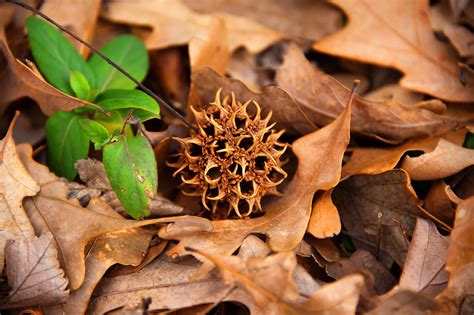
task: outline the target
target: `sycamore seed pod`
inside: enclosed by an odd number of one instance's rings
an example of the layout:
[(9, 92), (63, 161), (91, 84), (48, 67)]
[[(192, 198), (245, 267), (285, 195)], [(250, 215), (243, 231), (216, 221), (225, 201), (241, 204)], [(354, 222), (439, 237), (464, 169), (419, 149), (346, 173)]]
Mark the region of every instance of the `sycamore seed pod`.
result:
[(206, 108), (201, 110), (191, 107), (197, 126), (198, 131), (192, 131), (189, 138), (175, 138), (180, 144), (180, 151), (176, 156), (176, 162), (167, 164), (177, 169), (174, 174), (182, 180), (181, 189), (184, 194), (201, 197), (203, 207), (212, 212), (213, 218), (226, 218), (234, 212), (240, 217), (245, 217), (257, 211), (262, 211), (261, 204), (261, 198), (267, 194), (278, 194), (276, 187), (288, 176), (282, 168), (281, 156), (285, 152), (287, 145), (278, 141), (284, 130), (276, 132), (272, 129), (276, 123), (270, 124), (271, 112), (264, 118), (261, 117), (261, 108), (255, 101), (248, 101), (243, 104), (235, 100), (235, 95), (227, 96), (221, 101), (220, 89), (216, 94), (215, 101)]

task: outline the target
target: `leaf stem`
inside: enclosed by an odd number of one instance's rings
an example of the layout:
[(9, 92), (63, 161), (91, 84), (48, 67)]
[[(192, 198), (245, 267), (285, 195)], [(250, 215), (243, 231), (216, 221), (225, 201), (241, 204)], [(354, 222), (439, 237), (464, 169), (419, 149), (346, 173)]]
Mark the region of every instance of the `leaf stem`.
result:
[(69, 35), (79, 42), (84, 45), (99, 56), (118, 71), (124, 75), (129, 79), (135, 83), (141, 89), (155, 99), (158, 103), (163, 105), (174, 115), (185, 123), (189, 128), (194, 129), (193, 125), (182, 115), (178, 111), (159, 96), (136, 79), (121, 67), (100, 52), (92, 46), (70, 31), (53, 20), (43, 13), (29, 5), (20, 1), (12, 0), (3, 0), (7, 3), (13, 4), (23, 8), (34, 13), (52, 24), (58, 28), (65, 33)]

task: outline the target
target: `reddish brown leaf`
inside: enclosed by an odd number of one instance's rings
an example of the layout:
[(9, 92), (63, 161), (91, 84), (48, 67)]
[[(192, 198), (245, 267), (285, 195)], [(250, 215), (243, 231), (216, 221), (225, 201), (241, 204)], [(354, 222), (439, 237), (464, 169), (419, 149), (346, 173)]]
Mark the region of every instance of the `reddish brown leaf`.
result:
[[(400, 83), (404, 87), (417, 91), (430, 94), (443, 99), (458, 102), (472, 102), (474, 98), (474, 75), (466, 73), (466, 86), (459, 81), (460, 71), (457, 65), (456, 57), (451, 54), (449, 47), (437, 40), (432, 31), (429, 18), (429, 1), (425, 0), (382, 1), (372, 0), (337, 0), (333, 2), (343, 9), (348, 15), (349, 23), (344, 29), (318, 42), (313, 46), (316, 50), (330, 54), (385, 66), (397, 68), (405, 73)], [(410, 12), (413, 14), (401, 14), (401, 12)]]
[(331, 237), (340, 233), (341, 229), (341, 224), (338, 212), (336, 207), (333, 203), (331, 198), (332, 190), (329, 190), (319, 195), (314, 204), (309, 223), (307, 230), (307, 232), (311, 234), (317, 238), (324, 238)]

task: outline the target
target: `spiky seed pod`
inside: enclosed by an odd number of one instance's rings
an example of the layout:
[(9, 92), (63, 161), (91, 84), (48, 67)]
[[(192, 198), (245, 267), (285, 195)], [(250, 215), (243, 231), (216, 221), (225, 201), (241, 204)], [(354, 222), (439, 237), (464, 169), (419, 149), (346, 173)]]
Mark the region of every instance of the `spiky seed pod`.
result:
[(167, 164), (177, 169), (173, 176), (180, 176), (182, 182), (181, 189), (185, 195), (201, 196), (203, 206), (208, 210), (212, 211), (212, 216), (216, 218), (226, 218), (234, 211), (240, 217), (245, 217), (256, 211), (261, 211), (261, 198), (267, 194), (278, 194), (276, 187), (288, 176), (282, 168), (281, 156), (285, 152), (287, 145), (278, 141), (284, 130), (276, 132), (272, 129), (276, 123), (270, 124), (271, 112), (262, 120), (261, 115), (261, 108), (255, 101), (248, 101), (243, 104), (235, 100), (235, 95), (227, 96), (221, 101), (221, 91), (216, 92), (215, 101), (202, 110), (190, 107), (197, 123), (198, 131), (192, 131), (189, 138), (175, 138), (180, 144), (181, 151), (175, 156), (176, 162)]

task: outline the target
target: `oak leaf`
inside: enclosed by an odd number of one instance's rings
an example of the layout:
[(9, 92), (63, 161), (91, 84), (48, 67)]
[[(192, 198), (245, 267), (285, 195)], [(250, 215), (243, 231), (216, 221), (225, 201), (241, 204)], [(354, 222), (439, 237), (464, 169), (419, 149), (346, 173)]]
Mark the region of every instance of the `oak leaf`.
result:
[(262, 233), (268, 236), (270, 248), (274, 251), (286, 251), (294, 249), (300, 242), (304, 235), (310, 216), (313, 196), (317, 190), (326, 190), (336, 185), (340, 178), (340, 173), (343, 154), (349, 141), (350, 113), (350, 104), (343, 113), (333, 122), (322, 129), (300, 138), (292, 144), (292, 149), (298, 160), (298, 167), (296, 173), (287, 188), (283, 197), (276, 199), (264, 206), (265, 213), (262, 217), (246, 220), (231, 220), (211, 221), (201, 218), (193, 218), (194, 224), (198, 223), (201, 226), (190, 225), (190, 221), (177, 221), (160, 230), (159, 236), (165, 239), (173, 239), (180, 241), (172, 252), (178, 254), (186, 253), (184, 247), (191, 247), (212, 254), (230, 255), (238, 248), (245, 237), (252, 233)]
[(403, 266), (407, 255), (409, 242), (406, 236), (412, 236), (417, 216), (422, 216), (426, 211), (419, 206), (419, 201), (412, 187), (407, 173), (402, 170), (392, 170), (384, 173), (373, 175), (355, 175), (339, 184), (333, 191), (333, 200), (339, 211), (342, 223), (352, 237), (356, 240), (361, 240), (370, 244), (368, 249), (377, 256), (376, 247), (380, 240), (380, 251), (388, 254), (399, 266)]
[(225, 22), (228, 32), (228, 47), (231, 52), (241, 45), (247, 47), (250, 51), (257, 52), (262, 50), (271, 44), (283, 38), (284, 36), (244, 17), (224, 13), (212, 14), (202, 14), (192, 11), (179, 0), (127, 1), (114, 0), (108, 3), (101, 14), (105, 18), (112, 21), (134, 25), (152, 27), (152, 32), (145, 36), (145, 44), (148, 50), (153, 50), (172, 46), (185, 45), (194, 37), (205, 38), (209, 27), (215, 17), (222, 18)]
[[(466, 73), (466, 85), (462, 84), (460, 80), (460, 69), (457, 65), (456, 57), (452, 55), (449, 47), (436, 39), (431, 28), (429, 16), (429, 1), (425, 0), (378, 1), (374, 0), (336, 0), (332, 2), (343, 9), (348, 15), (349, 23), (344, 29), (314, 44), (313, 48), (321, 52), (398, 69), (406, 74), (399, 83), (404, 87), (420, 92), (430, 94), (439, 98), (455, 102), (474, 102), (474, 75)], [(399, 14), (402, 12), (410, 12), (413, 14)]]
[(18, 156), (12, 134), (15, 122), (18, 117), (19, 113), (17, 112), (13, 121), (10, 126), (6, 135), (0, 142), (0, 273), (3, 269), (4, 259), (4, 249), (7, 241), (11, 240), (32, 239), (35, 235), (35, 231), (26, 214), (22, 203), (23, 199), (28, 196), (34, 196), (39, 192), (40, 188), (37, 182), (31, 176), (23, 165)]
[(24, 97), (28, 97), (36, 101), (41, 109), (46, 115), (50, 115), (59, 110), (67, 111), (82, 107), (88, 102), (70, 96), (60, 91), (48, 83), (35, 72), (26, 65), (14, 57), (8, 45), (4, 29), (8, 24), (12, 17), (13, 11), (9, 12), (6, 7), (0, 7), (0, 59), (3, 55), (6, 61), (6, 72), (0, 78), (0, 86), (2, 86), (2, 92), (0, 95), (0, 114), (4, 111), (9, 103)]
[(96, 198), (90, 200), (88, 208), (83, 208), (77, 200), (67, 200), (69, 190), (67, 184), (50, 172), (47, 167), (38, 163), (32, 159), (32, 147), (24, 144), (17, 147), (19, 157), (33, 178), (37, 181), (41, 188), (40, 192), (35, 196), (24, 200), (24, 207), (37, 232), (43, 234), (49, 231), (54, 235), (54, 245), (58, 251), (61, 264), (65, 271), (70, 283), (70, 289), (74, 290), (80, 287), (85, 278), (85, 255), (84, 250), (87, 243), (107, 233), (128, 230), (159, 222), (161, 219), (139, 221), (129, 220), (108, 215), (108, 210), (97, 212), (93, 209), (108, 208), (108, 205)]
[(69, 295), (69, 291), (66, 289), (68, 282), (64, 275), (64, 271), (60, 268), (56, 250), (52, 244), (53, 240), (51, 233), (47, 233), (39, 237), (34, 236), (30, 238), (21, 238), (9, 241), (6, 250), (6, 261), (8, 282), (11, 288), (8, 298), (8, 303), (0, 303), (0, 308), (15, 308), (38, 305), (51, 305), (63, 303)]
[(377, 308), (367, 313), (369, 315), (384, 315), (388, 314), (395, 315), (403, 315), (407, 314), (414, 315), (423, 315), (427, 314), (430, 310), (434, 310), (438, 304), (436, 302), (420, 294), (415, 293), (410, 291), (402, 291), (397, 293), (378, 305)]

